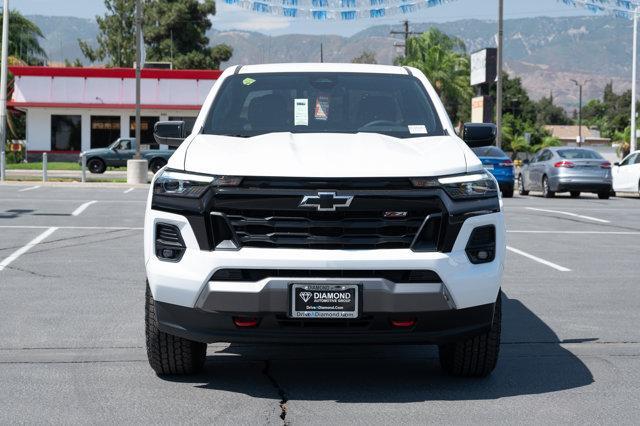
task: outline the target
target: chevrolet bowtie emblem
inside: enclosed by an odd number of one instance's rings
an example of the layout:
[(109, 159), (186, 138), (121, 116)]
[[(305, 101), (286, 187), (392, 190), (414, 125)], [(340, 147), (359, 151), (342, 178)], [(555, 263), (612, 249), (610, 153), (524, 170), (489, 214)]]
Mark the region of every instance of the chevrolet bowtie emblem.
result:
[(349, 207), (354, 197), (352, 196), (337, 196), (335, 192), (318, 192), (318, 195), (312, 195), (304, 196), (298, 207), (309, 208), (314, 208), (320, 211), (334, 211), (338, 208), (344, 208)]

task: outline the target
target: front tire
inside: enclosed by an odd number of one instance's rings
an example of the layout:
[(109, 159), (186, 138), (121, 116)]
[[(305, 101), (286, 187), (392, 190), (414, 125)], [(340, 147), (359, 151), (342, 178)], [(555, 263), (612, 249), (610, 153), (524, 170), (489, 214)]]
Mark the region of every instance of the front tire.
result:
[(576, 191), (571, 191), (570, 194), (571, 198), (576, 198), (580, 197), (581, 193), (582, 192)]
[(98, 158), (93, 158), (88, 161), (87, 166), (88, 169), (91, 173), (96, 174), (101, 174), (105, 172), (106, 170), (106, 165), (104, 161)]
[(598, 193), (598, 198), (601, 199), (605, 200), (610, 198), (610, 192), (600, 192), (602, 193)]
[(505, 186), (502, 190), (502, 194), (503, 198), (512, 198), (514, 193), (514, 187), (511, 185), (507, 185), (509, 186)]
[(151, 367), (157, 375), (161, 376), (166, 375), (193, 374), (202, 370), (206, 359), (206, 344), (189, 340), (162, 332), (158, 328), (158, 323), (155, 311), (155, 301), (147, 284), (146, 294), (145, 311), (145, 320), (146, 344), (148, 360)]
[(524, 196), (525, 196), (529, 195), (529, 191), (525, 189), (524, 183), (524, 179), (522, 175), (519, 175), (518, 180), (518, 189), (519, 195)]
[(501, 297), (503, 293), (499, 292), (495, 307), (491, 328), (488, 332), (471, 338), (439, 346), (439, 357), (442, 368), (450, 375), (462, 377), (485, 377), (493, 371), (497, 363), (499, 353), (501, 332)]
[(546, 198), (552, 198), (555, 196), (555, 192), (550, 189), (549, 184), (548, 177), (544, 175), (542, 182), (542, 187), (543, 197)]

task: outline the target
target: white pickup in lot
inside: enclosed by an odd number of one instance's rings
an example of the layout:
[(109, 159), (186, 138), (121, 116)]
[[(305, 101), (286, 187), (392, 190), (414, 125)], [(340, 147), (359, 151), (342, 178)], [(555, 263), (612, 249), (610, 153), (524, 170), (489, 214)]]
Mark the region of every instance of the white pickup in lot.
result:
[(449, 373), (462, 376), (485, 376), (496, 366), (500, 341), (501, 302), (500, 290), (505, 252), (504, 222), (497, 183), (468, 146), (493, 145), (496, 129), (492, 124), (467, 124), (462, 139), (458, 138), (436, 93), (421, 71), (414, 68), (347, 64), (290, 64), (230, 67), (210, 91), (190, 136), (184, 134), (184, 122), (161, 122), (155, 127), (158, 143), (180, 145), (166, 167), (155, 176), (149, 195), (145, 223), (145, 260), (148, 283), (146, 303), (146, 333), (149, 362), (158, 374), (193, 373), (203, 366), (208, 342), (314, 343), (422, 343), (439, 345), (441, 365)]

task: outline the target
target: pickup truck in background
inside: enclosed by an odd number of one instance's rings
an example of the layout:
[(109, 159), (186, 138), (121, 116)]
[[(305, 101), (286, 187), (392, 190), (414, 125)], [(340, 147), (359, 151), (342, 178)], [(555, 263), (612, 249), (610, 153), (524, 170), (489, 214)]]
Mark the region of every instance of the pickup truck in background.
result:
[[(99, 148), (87, 150), (82, 153), (79, 162), (81, 163), (82, 159), (82, 155), (86, 155), (86, 162), (88, 170), (92, 173), (97, 174), (103, 174), (107, 169), (107, 167), (115, 167), (126, 166), (128, 160), (134, 157), (136, 150), (136, 138), (120, 138), (106, 148)], [(149, 164), (149, 171), (155, 173), (167, 164), (167, 162), (175, 150), (165, 149), (142, 149), (141, 154), (142, 158), (147, 160)]]

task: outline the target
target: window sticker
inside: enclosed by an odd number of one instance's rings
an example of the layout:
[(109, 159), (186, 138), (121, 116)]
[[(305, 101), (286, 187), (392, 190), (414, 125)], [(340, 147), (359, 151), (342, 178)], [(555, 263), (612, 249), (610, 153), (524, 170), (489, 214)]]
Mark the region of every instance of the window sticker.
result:
[(315, 119), (318, 120), (326, 121), (329, 116), (330, 100), (329, 96), (325, 95), (319, 95), (316, 100), (314, 116)]
[(249, 77), (246, 78), (242, 80), (243, 85), (248, 86), (252, 85), (256, 80), (253, 79)]
[(308, 99), (296, 98), (298, 99), (294, 99), (294, 126), (308, 126)]
[(427, 134), (428, 132), (425, 125), (407, 125), (410, 134)]

